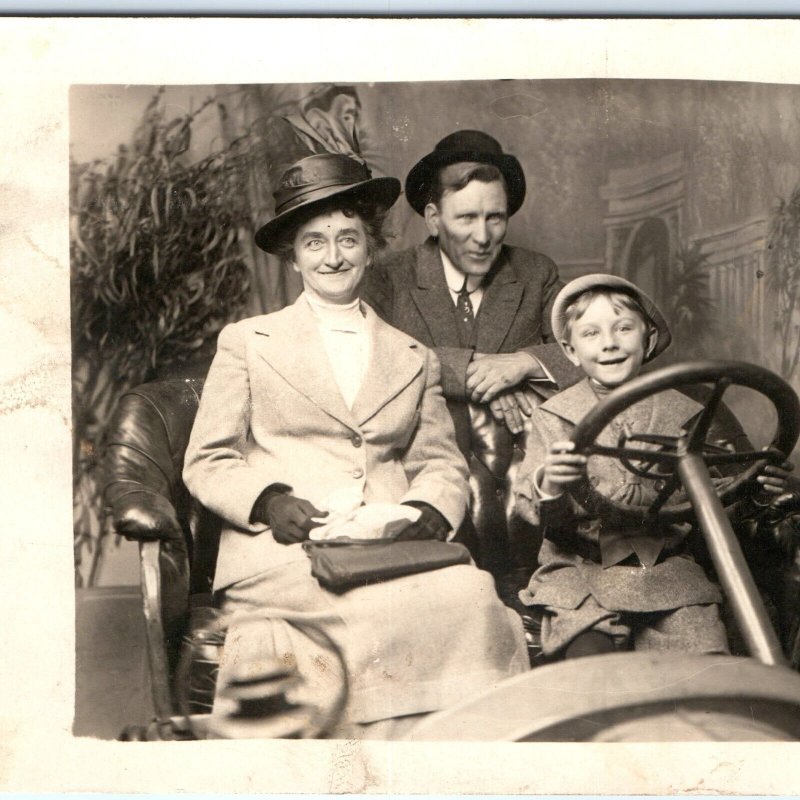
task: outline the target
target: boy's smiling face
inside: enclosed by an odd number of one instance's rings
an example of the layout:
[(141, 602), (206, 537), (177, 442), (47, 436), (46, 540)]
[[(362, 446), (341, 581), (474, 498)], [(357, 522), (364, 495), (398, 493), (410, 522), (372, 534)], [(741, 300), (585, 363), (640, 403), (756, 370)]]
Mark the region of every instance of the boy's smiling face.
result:
[(614, 388), (637, 376), (645, 357), (655, 342), (640, 314), (602, 294), (593, 299), (580, 317), (572, 323), (569, 342), (564, 342), (566, 353), (571, 362), (582, 369), (592, 379), (603, 386)]

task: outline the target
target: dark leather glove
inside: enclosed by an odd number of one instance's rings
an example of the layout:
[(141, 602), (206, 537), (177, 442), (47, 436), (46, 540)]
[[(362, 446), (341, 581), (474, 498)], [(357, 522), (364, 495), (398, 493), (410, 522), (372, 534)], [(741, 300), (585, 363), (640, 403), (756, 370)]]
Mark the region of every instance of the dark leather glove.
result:
[(160, 494), (145, 490), (135, 490), (115, 498), (112, 507), (113, 522), (116, 532), (128, 540), (137, 541), (168, 540), (183, 540), (183, 534), (172, 504)]
[(258, 498), (250, 518), (255, 522), (260, 522), (268, 524), (276, 541), (285, 545), (297, 543), (307, 539), (310, 530), (323, 524), (311, 517), (325, 517), (329, 513), (318, 510), (307, 500), (283, 493), (271, 491), (267, 491)]
[(421, 514), (418, 520), (410, 524), (397, 535), (396, 541), (421, 540), (435, 539), (441, 541), (445, 541), (448, 533), (451, 529), (449, 523), (438, 510), (426, 503), (417, 501), (410, 501), (404, 504), (420, 509)]

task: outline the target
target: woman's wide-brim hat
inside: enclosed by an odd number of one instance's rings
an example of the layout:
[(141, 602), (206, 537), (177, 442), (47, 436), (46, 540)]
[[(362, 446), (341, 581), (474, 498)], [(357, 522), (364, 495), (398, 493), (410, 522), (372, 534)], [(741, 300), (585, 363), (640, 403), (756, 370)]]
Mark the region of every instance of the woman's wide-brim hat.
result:
[(671, 334), (666, 320), (653, 300), (635, 284), (619, 276), (600, 273), (595, 273), (578, 277), (566, 284), (557, 295), (551, 313), (551, 325), (556, 340), (563, 346), (567, 307), (578, 297), (586, 291), (607, 289), (613, 291), (618, 291), (633, 297), (639, 302), (655, 328), (657, 335), (657, 340), (652, 352), (644, 358), (645, 362), (652, 360), (666, 349), (671, 341)]
[(258, 247), (273, 254), (288, 232), (295, 226), (312, 217), (316, 207), (321, 209), (335, 198), (346, 202), (358, 202), (386, 210), (392, 206), (400, 194), (401, 186), (399, 179), (388, 177), (373, 178), (367, 166), (345, 155), (337, 154), (317, 154), (302, 159), (291, 166), (282, 175), (274, 194), (276, 216), (256, 231), (255, 240)]
[(467, 162), (474, 162), (494, 165), (499, 169), (506, 182), (508, 197), (508, 215), (512, 215), (518, 211), (524, 200), (526, 189), (525, 176), (519, 161), (514, 156), (504, 153), (499, 142), (484, 132), (473, 130), (455, 131), (441, 140), (432, 151), (413, 166), (407, 177), (405, 187), (406, 197), (409, 203), (418, 214), (424, 215), (425, 206), (430, 202), (438, 171), (442, 168), (456, 163)]

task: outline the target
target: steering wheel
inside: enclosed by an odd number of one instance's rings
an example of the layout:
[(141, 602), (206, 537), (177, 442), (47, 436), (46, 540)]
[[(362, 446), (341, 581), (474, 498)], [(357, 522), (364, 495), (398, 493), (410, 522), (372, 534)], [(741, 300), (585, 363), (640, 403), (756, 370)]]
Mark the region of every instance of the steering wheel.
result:
[[(576, 427), (572, 436), (576, 451), (589, 456), (600, 455), (618, 459), (628, 471), (639, 477), (660, 480), (662, 484), (651, 503), (643, 505), (629, 505), (610, 499), (596, 490), (587, 479), (571, 486), (571, 493), (584, 506), (599, 514), (613, 513), (623, 522), (639, 523), (657, 515), (660, 522), (669, 523), (686, 521), (694, 515), (690, 500), (666, 503), (681, 486), (676, 465), (687, 452), (700, 455), (707, 467), (741, 463), (745, 468), (733, 478), (720, 481), (716, 488), (718, 496), (724, 506), (742, 498), (752, 488), (749, 484), (767, 463), (781, 463), (792, 450), (800, 434), (800, 402), (794, 390), (781, 378), (767, 369), (744, 362), (701, 361), (677, 364), (637, 377), (614, 390), (591, 410)], [(678, 437), (634, 432), (621, 434), (616, 446), (604, 446), (597, 441), (602, 431), (622, 412), (639, 401), (669, 389), (713, 383), (711, 392), (686, 435)], [(746, 386), (765, 396), (777, 410), (777, 427), (770, 446), (765, 450), (731, 451), (708, 442), (706, 438), (725, 391), (731, 385)], [(655, 446), (652, 450), (635, 445)]]

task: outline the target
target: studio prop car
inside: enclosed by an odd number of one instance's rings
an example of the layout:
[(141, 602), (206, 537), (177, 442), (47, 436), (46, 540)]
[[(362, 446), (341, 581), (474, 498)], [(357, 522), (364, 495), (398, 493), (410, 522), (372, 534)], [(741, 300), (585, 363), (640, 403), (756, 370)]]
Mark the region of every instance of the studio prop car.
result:
[[(621, 505), (584, 484), (574, 489), (600, 509), (638, 521), (655, 518), (694, 526), (708, 556), (708, 570), (723, 589), (736, 655), (702, 656), (670, 652), (622, 652), (544, 664), (537, 648), (535, 616), (526, 619), (533, 669), (459, 705), (426, 717), (407, 736), (414, 740), (600, 741), (741, 740), (800, 740), (800, 525), (800, 492), (789, 492), (759, 506), (759, 513), (746, 520), (731, 519), (727, 509), (757, 491), (755, 480), (767, 463), (781, 463), (792, 453), (800, 433), (800, 403), (793, 389), (773, 372), (747, 363), (706, 361), (675, 365), (645, 374), (608, 394), (575, 428), (573, 440), (579, 453), (618, 459), (633, 475), (658, 480), (659, 491), (644, 506)], [(220, 522), (192, 501), (180, 479), (183, 455), (202, 388), (201, 377), (149, 383), (125, 394), (120, 403), (105, 459), (108, 478), (106, 498), (117, 533), (141, 540), (141, 579), (155, 720), (147, 727), (129, 727), (121, 736), (129, 740), (188, 739), (212, 737), (326, 737), (334, 730), (347, 696), (346, 678), (329, 708), (309, 708), (291, 703), (291, 687), (308, 678), (278, 662), (222, 689), (232, 703), (225, 714), (211, 714), (217, 667), (226, 632), (210, 592)], [(614, 447), (598, 444), (598, 436), (629, 406), (666, 389), (678, 389), (703, 402), (703, 409), (686, 435), (677, 437), (626, 430)], [(722, 397), (730, 387), (743, 387), (761, 394), (774, 407), (777, 425), (767, 448), (730, 449), (708, 439), (714, 416), (728, 413)]]

